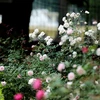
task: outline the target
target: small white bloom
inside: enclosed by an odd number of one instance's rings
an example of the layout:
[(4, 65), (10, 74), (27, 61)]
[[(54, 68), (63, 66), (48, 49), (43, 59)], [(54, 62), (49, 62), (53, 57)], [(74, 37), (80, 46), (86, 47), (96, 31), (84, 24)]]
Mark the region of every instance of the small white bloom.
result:
[(35, 29), (34, 32), (35, 34), (39, 33), (39, 29)]
[(63, 42), (61, 41), (60, 40), (59, 45), (63, 45)]
[(74, 51), (73, 53), (73, 57), (74, 59), (77, 55), (77, 52)]
[(70, 14), (71, 15), (69, 16), (73, 18), (75, 15), (75, 13), (73, 12)]
[(73, 39), (73, 37), (71, 36), (69, 36), (69, 41), (72, 41)]
[(91, 23), (94, 25), (98, 24), (97, 23), (97, 21), (95, 20)]
[(43, 56), (44, 59), (47, 59), (48, 57), (45, 53)]
[(77, 13), (77, 16), (80, 16), (80, 13)]
[(86, 35), (90, 34), (86, 31), (85, 34)]
[(31, 48), (34, 48), (35, 46), (36, 45), (32, 45)]
[(62, 34), (66, 32), (66, 31), (63, 26), (64, 25), (60, 25), (58, 28), (59, 34)]
[(46, 81), (48, 84), (51, 80), (51, 78), (49, 77), (48, 78), (47, 76)]
[(67, 13), (66, 16), (69, 17), (70, 15), (70, 13)]
[(89, 11), (85, 11), (86, 14), (89, 14)]
[(53, 41), (49, 40), (45, 43), (48, 45), (51, 45), (51, 42)]
[(54, 40), (51, 38), (47, 41), (52, 42)]
[(98, 27), (98, 30), (100, 30), (100, 27)]
[(33, 40), (34, 39), (36, 38), (36, 34), (33, 33), (32, 36)]
[(3, 86), (5, 86), (7, 83), (4, 81), (2, 81), (1, 84)]
[(69, 25), (73, 25), (73, 22), (71, 21), (70, 20)]
[(98, 85), (100, 83), (98, 81), (94, 81), (96, 82), (94, 83)]
[(32, 53), (31, 51), (30, 56), (33, 56), (33, 52)]
[(76, 71), (78, 74), (78, 75), (82, 75), (86, 73), (86, 71), (80, 66), (79, 65)]
[(98, 44), (98, 41), (97, 40), (93, 43)]
[(75, 38), (74, 40), (71, 41), (70, 44), (72, 47), (76, 42)]
[(80, 86), (80, 88), (83, 88), (85, 85), (83, 82)]
[(50, 38), (50, 36), (48, 36), (43, 39), (46, 41), (48, 41)]
[(64, 23), (64, 27), (67, 28), (69, 27), (69, 24), (68, 23)]
[(51, 89), (51, 88), (48, 84), (47, 89)]
[(77, 52), (75, 51), (74, 50), (73, 55), (77, 55)]
[(74, 83), (72, 82), (67, 82), (67, 88), (71, 88), (71, 85)]
[(37, 57), (40, 57), (41, 55), (41, 53), (37, 53)]
[(100, 48), (97, 48), (96, 53), (97, 56), (100, 56)]
[(81, 37), (77, 37), (76, 40), (78, 42), (82, 41), (82, 38)]
[(34, 71), (30, 70), (26, 73), (30, 76), (34, 75), (33, 74), (33, 72)]
[(45, 75), (46, 75), (46, 71), (45, 73), (44, 71), (40, 74)]
[(72, 82), (67, 82), (67, 85), (72, 85), (74, 83)]
[(40, 61), (43, 61), (44, 59), (42, 55), (40, 56), (39, 57)]
[(76, 68), (78, 66), (75, 64), (71, 67)]
[(29, 38), (31, 38), (32, 37), (32, 33), (29, 33)]
[(66, 19), (66, 17), (64, 17), (63, 16), (62, 21), (65, 21)]
[(66, 42), (67, 38), (68, 40), (68, 35), (63, 35), (61, 38), (61, 42)]
[(96, 49), (91, 49), (92, 52), (96, 51), (94, 50)]
[(44, 32), (41, 32), (38, 36), (39, 39), (43, 37), (45, 34)]
[(97, 66), (94, 66), (93, 69), (96, 70), (97, 68)]
[(31, 78), (28, 82), (29, 86), (30, 84), (31, 86), (36, 79), (35, 78)]
[(88, 22), (84, 22), (85, 26), (87, 23)]
[(98, 22), (97, 27), (100, 27), (100, 23), (99, 24)]

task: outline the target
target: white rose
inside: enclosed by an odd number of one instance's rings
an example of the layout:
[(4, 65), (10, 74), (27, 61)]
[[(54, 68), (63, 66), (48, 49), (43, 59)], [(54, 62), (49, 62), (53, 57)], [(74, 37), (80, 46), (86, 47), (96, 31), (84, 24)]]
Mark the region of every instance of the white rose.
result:
[(2, 86), (5, 86), (6, 84), (5, 80), (4, 82), (3, 80), (1, 83)]
[(100, 48), (97, 48), (96, 53), (97, 56), (100, 56)]
[(89, 11), (85, 11), (86, 14), (89, 14)]
[(29, 85), (33, 85), (32, 84), (36, 79), (35, 78), (31, 78), (28, 82)]

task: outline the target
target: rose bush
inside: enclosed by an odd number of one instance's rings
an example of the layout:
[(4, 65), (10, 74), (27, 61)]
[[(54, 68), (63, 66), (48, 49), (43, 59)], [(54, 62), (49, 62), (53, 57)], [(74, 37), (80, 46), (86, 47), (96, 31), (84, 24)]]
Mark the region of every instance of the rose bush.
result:
[(32, 45), (30, 55), (25, 55), (23, 54), (23, 50), (22, 48), (18, 49), (13, 49), (9, 50), (8, 56), (5, 59), (0, 65), (0, 79), (2, 87), (2, 93), (4, 96), (5, 100), (12, 100), (18, 98), (18, 100), (71, 100), (99, 100), (100, 94), (100, 30), (99, 32), (100, 23), (97, 24), (97, 30), (95, 31), (91, 29), (87, 28), (83, 30), (82, 31), (79, 27), (82, 22), (81, 20), (80, 22), (80, 13), (76, 13), (72, 12), (74, 13), (67, 13), (65, 17), (63, 17), (63, 25), (60, 25), (58, 29), (59, 33), (60, 41), (56, 44), (53, 39), (49, 36), (45, 36), (45, 33), (43, 32), (40, 33), (38, 29), (35, 29), (34, 32), (29, 34), (30, 41), (29, 42), (33, 41), (38, 38), (38, 42), (37, 45)]

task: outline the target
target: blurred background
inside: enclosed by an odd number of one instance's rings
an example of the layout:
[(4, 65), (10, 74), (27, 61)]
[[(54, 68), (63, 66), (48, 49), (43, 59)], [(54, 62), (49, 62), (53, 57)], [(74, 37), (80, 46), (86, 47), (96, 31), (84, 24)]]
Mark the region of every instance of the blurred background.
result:
[[(100, 23), (100, 10), (99, 12), (100, 6), (100, 0), (34, 0), (32, 4), (32, 8), (30, 17), (29, 26), (29, 33), (35, 31), (33, 30), (37, 28), (41, 31), (43, 31), (48, 35), (49, 35), (54, 38), (54, 36), (55, 38), (58, 32), (57, 31), (59, 25), (62, 24), (62, 18), (67, 14), (65, 13), (72, 12), (82, 12), (86, 11), (86, 10), (90, 12), (91, 13), (87, 16), (84, 15), (84, 13), (81, 17), (82, 20), (88, 22), (86, 23), (92, 27), (94, 27), (94, 24), (98, 23), (99, 21)], [(0, 0), (0, 2), (3, 2), (0, 6), (1, 7), (0, 10), (2, 10), (2, 5), (9, 1), (10, 2), (13, 0)], [(3, 12), (6, 11), (7, 7), (8, 6), (4, 6), (3, 11)], [(0, 23), (2, 23), (2, 13), (0, 16)], [(27, 10), (27, 6), (25, 5), (26, 6), (25, 10)], [(26, 0), (22, 0), (24, 3), (25, 1)], [(24, 19), (23, 17), (23, 22), (25, 22)], [(84, 27), (82, 24), (81, 27)], [(21, 4), (22, 6), (23, 8), (23, 4)], [(29, 1), (27, 0), (26, 1), (27, 1), (26, 3)], [(17, 0), (16, 0), (17, 2), (19, 1)], [(17, 13), (16, 11), (15, 15)], [(20, 18), (19, 15), (18, 18)], [(16, 7), (18, 7), (17, 5)], [(25, 11), (24, 12), (25, 14)], [(20, 23), (19, 24), (20, 26)]]
[(37, 28), (40, 30), (44, 31), (48, 35), (49, 35), (54, 38), (55, 37), (57, 33), (57, 29), (60, 23), (61, 25), (62, 23), (62, 19), (66, 14), (68, 12), (82, 12), (86, 11), (86, 10), (90, 12), (88, 16), (82, 15), (81, 18), (82, 20), (86, 21), (88, 25), (93, 26), (95, 26), (93, 25), (100, 21), (100, 10), (99, 12), (100, 4), (100, 0), (34, 0), (33, 4), (32, 5), (32, 10), (30, 18), (29, 29), (30, 27), (30, 32), (33, 32), (34, 29)]

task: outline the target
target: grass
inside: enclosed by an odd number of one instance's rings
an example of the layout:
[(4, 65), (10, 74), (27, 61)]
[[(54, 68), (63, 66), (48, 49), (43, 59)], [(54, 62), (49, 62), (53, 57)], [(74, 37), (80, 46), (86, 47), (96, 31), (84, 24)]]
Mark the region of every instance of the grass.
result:
[[(0, 88), (0, 100), (4, 100), (2, 93), (2, 90)], [(1, 84), (0, 86), (1, 88)]]

